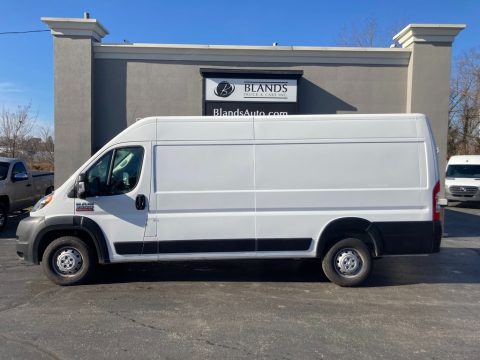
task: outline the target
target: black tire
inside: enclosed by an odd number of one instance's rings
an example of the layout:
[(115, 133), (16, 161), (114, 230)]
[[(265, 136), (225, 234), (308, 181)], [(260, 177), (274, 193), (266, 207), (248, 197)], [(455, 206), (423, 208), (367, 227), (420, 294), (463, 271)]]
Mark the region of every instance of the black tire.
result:
[(45, 196), (49, 195), (50, 194), (54, 191), (54, 187), (52, 186), (51, 186), (47, 188), (45, 192)]
[(55, 283), (62, 286), (75, 285), (84, 283), (89, 279), (93, 272), (95, 264), (95, 259), (91, 250), (87, 244), (79, 238), (72, 236), (64, 236), (55, 240), (48, 245), (43, 255), (42, 264), (44, 271), (49, 279)]
[(330, 281), (340, 286), (345, 287), (358, 286), (368, 278), (373, 268), (373, 263), (371, 253), (367, 245), (362, 240), (355, 238), (345, 238), (332, 245), (322, 259), (322, 267), (325, 274)]
[(0, 231), (4, 230), (4, 229), (6, 226), (8, 218), (8, 211), (6, 206), (4, 203), (0, 203)]

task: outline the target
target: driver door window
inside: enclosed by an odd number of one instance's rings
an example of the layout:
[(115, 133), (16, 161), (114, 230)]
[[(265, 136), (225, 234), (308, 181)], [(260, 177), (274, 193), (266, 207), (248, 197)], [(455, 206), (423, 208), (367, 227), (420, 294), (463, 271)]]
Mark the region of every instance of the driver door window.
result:
[(97, 161), (86, 173), (87, 196), (108, 196), (128, 193), (136, 187), (140, 175), (143, 159), (143, 147), (127, 147), (112, 150)]

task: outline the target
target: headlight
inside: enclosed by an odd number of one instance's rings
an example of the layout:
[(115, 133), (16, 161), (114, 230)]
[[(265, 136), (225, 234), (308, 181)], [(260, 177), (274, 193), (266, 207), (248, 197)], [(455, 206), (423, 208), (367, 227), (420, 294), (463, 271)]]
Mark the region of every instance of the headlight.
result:
[(38, 211), (47, 205), (52, 201), (54, 192), (53, 194), (53, 191), (52, 193), (40, 199), (34, 206), (31, 211), (32, 212)]

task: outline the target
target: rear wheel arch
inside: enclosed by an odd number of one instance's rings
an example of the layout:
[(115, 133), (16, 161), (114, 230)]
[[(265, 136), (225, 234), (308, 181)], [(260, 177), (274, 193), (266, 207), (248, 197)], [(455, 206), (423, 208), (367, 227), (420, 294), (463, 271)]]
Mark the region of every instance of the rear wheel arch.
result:
[(2, 204), (8, 212), (10, 204), (9, 202), (9, 198), (8, 195), (2, 195), (4, 196), (0, 196), (0, 204)]
[(381, 235), (379, 231), (375, 225), (366, 219), (355, 217), (347, 217), (343, 218), (338, 218), (327, 224), (320, 235), (317, 246), (317, 257), (323, 257), (332, 245), (345, 238), (352, 237), (358, 238), (364, 242), (370, 249), (374, 256), (380, 256), (383, 251), (383, 243)]
[(0, 196), (0, 231), (4, 229), (6, 225), (8, 219), (9, 207), (9, 199), (7, 195), (3, 195), (5, 196)]

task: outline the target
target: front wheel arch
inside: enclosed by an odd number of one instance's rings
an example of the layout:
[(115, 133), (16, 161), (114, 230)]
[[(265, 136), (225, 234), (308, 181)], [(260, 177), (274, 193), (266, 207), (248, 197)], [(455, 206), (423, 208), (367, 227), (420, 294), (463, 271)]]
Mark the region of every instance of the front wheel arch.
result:
[(106, 264), (110, 263), (110, 256), (106, 240), (102, 231), (96, 222), (88, 218), (79, 216), (63, 216), (61, 217), (48, 219), (48, 225), (41, 229), (35, 237), (33, 245), (33, 263), (38, 264), (42, 261), (43, 254), (47, 246), (58, 237), (65, 236), (75, 236), (79, 237), (89, 245), (96, 254), (99, 264)]

